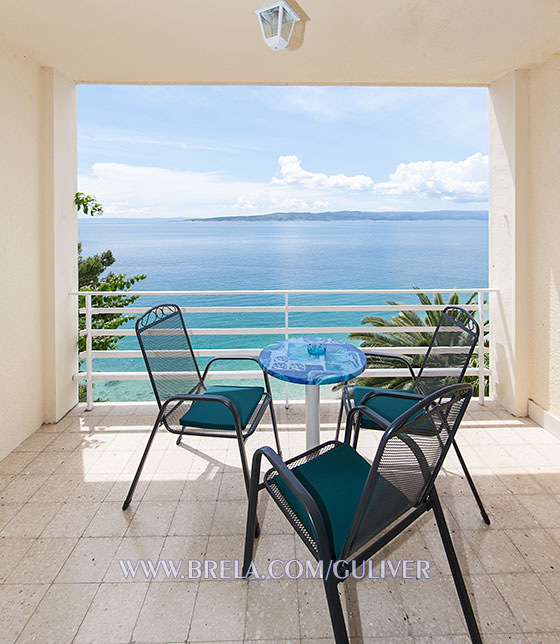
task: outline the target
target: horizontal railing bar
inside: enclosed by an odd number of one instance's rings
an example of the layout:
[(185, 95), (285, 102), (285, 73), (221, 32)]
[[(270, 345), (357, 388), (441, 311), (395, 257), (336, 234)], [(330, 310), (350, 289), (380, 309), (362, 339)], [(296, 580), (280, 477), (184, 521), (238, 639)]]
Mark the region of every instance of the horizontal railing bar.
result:
[[(436, 327), (421, 326), (415, 327), (376, 327), (365, 325), (364, 326), (348, 327), (290, 327), (288, 331), (290, 336), (305, 335), (312, 335), (324, 333), (335, 334), (362, 333), (422, 333), (433, 332)], [(285, 327), (241, 327), (237, 328), (221, 327), (219, 328), (195, 328), (189, 329), (189, 335), (284, 335), (286, 331)], [(91, 336), (135, 336), (135, 329), (92, 329)], [(166, 334), (162, 331), (161, 335), (178, 335), (181, 330), (168, 330)], [(83, 336), (87, 335), (87, 330), (82, 330), (78, 333)], [(451, 328), (448, 330), (460, 332), (460, 330)]]
[[(236, 348), (234, 349), (195, 349), (194, 352), (197, 357), (207, 357), (236, 356), (242, 357), (245, 356), (258, 356), (262, 349), (256, 348)], [(98, 350), (92, 352), (92, 358), (141, 358), (142, 354), (140, 350)], [(188, 357), (191, 352), (178, 350), (161, 350), (157, 352), (158, 357)], [(80, 352), (80, 359), (82, 356), (86, 352)]]
[[(282, 313), (285, 311), (285, 306), (248, 306), (198, 307), (179, 307), (183, 313), (263, 313), (261, 312)], [(151, 307), (132, 307), (92, 307), (91, 312), (95, 314), (135, 313), (140, 314), (148, 311)], [(83, 307), (78, 310), (82, 315), (87, 310)]]
[[(99, 380), (103, 381), (112, 380), (116, 381), (139, 380), (149, 380), (147, 372), (134, 372), (93, 372), (92, 375), (93, 380)], [(208, 374), (207, 378), (212, 379), (251, 379), (262, 378), (262, 373), (259, 369), (243, 371), (239, 370), (225, 371), (213, 371)], [(176, 380), (198, 380), (198, 375), (194, 372), (164, 372), (163, 376), (168, 379), (172, 377)], [(83, 380), (87, 378), (87, 372), (79, 372), (74, 379)]]
[[(403, 310), (426, 311), (442, 311), (449, 305), (411, 305), (403, 303), (395, 305), (388, 304), (370, 305), (343, 305), (321, 306), (295, 306), (289, 305), (287, 309), (289, 313), (314, 312), (355, 312), (378, 311), (399, 311)], [(236, 307), (180, 307), (183, 313), (261, 313), (265, 312), (274, 313), (285, 313), (287, 307), (281, 306), (252, 306), (248, 305)], [(92, 307), (91, 311), (92, 315), (113, 314), (140, 314), (148, 311), (149, 307)], [(476, 305), (461, 304), (461, 308), (472, 311), (478, 311), (480, 307)], [(79, 309), (79, 314), (85, 314), (87, 310), (83, 307)], [(489, 310), (489, 305), (484, 305), (484, 310)]]
[[(368, 305), (349, 305), (317, 306), (294, 306), (290, 305), (288, 308), (289, 312), (295, 313), (302, 312), (342, 312), (346, 311), (350, 312), (373, 311), (399, 311), (403, 310), (432, 311), (439, 311), (444, 309), (449, 305), (411, 305), (403, 303), (395, 305), (390, 304)], [(460, 304), (462, 309), (477, 311), (479, 307), (475, 305)]]
[(268, 289), (236, 290), (216, 290), (160, 291), (92, 291), (88, 290), (80, 291), (71, 291), (69, 295), (101, 295), (106, 296), (133, 295), (144, 296), (167, 295), (246, 295), (253, 294), (257, 295), (312, 294), (404, 294), (427, 293), (468, 293), (481, 292), (485, 293), (498, 292), (499, 288), (481, 287), (473, 287), (471, 288), (455, 288), (389, 289), (304, 289), (286, 290)]
[[(262, 349), (256, 348), (239, 348), (233, 349), (194, 349), (194, 353), (198, 357), (245, 356), (258, 356)], [(427, 347), (361, 347), (365, 352), (372, 351), (383, 354), (414, 355), (423, 355), (427, 351)], [(141, 358), (142, 354), (140, 350), (94, 350), (92, 353), (92, 358), (102, 359), (125, 358)], [(157, 350), (158, 357), (188, 357), (190, 353), (184, 350)], [(471, 350), (469, 347), (449, 347), (450, 351), (445, 351), (452, 353), (465, 353)], [(445, 347), (433, 347), (431, 352), (436, 354), (444, 352)], [(86, 351), (81, 351), (79, 357), (82, 359), (86, 357)], [(485, 346), (483, 353), (489, 353), (489, 349)]]
[[(105, 381), (149, 380), (147, 372), (92, 372), (92, 380)], [(257, 369), (244, 371), (239, 370), (225, 371), (210, 371), (207, 378), (212, 379), (225, 379), (229, 380), (248, 379), (256, 379), (261, 377), (261, 371)], [(381, 378), (410, 376), (408, 369), (366, 369), (359, 377), (377, 377)], [(458, 369), (449, 368), (447, 369), (425, 369), (422, 375), (435, 377), (447, 375), (452, 375), (458, 373)], [(197, 375), (193, 372), (165, 372), (164, 375), (169, 378), (173, 377), (177, 380), (189, 380), (196, 379)], [(466, 372), (467, 376), (478, 376), (480, 372), (478, 368), (469, 368)], [(85, 380), (87, 377), (87, 372), (80, 372), (74, 375), (74, 380)], [(489, 377), (490, 371), (485, 368), (484, 375)]]

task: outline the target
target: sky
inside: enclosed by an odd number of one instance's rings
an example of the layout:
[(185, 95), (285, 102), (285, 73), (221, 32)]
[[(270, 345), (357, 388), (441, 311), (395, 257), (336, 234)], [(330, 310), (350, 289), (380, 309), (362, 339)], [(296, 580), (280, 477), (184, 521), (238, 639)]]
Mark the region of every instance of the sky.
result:
[(102, 202), (106, 217), (176, 217), (199, 218), (287, 212), (433, 210), (485, 210), (488, 206), (488, 113), (487, 88), (381, 87), (211, 86), (127, 86), (79, 85), (78, 90), (78, 189)]

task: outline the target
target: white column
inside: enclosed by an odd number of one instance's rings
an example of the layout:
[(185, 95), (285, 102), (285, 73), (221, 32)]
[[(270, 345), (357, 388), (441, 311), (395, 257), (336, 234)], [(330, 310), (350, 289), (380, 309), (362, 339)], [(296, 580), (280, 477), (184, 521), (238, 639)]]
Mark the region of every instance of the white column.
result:
[(42, 241), (43, 299), (40, 313), (43, 323), (43, 367), (45, 420), (52, 423), (58, 420), (77, 403), (77, 384), (71, 378), (77, 370), (77, 300), (68, 294), (77, 289), (77, 218), (73, 198), (77, 188), (76, 121), (76, 85), (49, 67), (42, 70), (43, 77), (42, 146), (41, 164), (42, 168)]
[(491, 395), (515, 415), (526, 416), (529, 393), (529, 309), (528, 305), (529, 277), (528, 265), (530, 196), (529, 191), (530, 169), (529, 72), (516, 70), (492, 84), (489, 89), (489, 140), (490, 210), (489, 217), (490, 267), (489, 284), (500, 289), (499, 295), (490, 297), (492, 390)]
[(308, 450), (318, 445), (319, 444), (320, 414), (320, 394), (319, 385), (305, 385), (306, 399), (306, 449)]

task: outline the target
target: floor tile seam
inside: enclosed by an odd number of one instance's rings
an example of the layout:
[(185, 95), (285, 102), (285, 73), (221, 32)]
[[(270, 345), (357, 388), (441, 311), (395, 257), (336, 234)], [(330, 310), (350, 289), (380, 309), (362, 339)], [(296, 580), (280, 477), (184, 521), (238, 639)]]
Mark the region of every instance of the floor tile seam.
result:
[[(504, 596), (495, 582), (492, 574), (488, 573), (484, 576), (488, 577), (488, 578), (492, 586), (498, 594), (500, 598), (508, 610), (514, 622), (518, 629), (519, 630), (513, 634), (523, 634), (523, 630), (521, 625), (516, 617), (515, 613), (509, 603)], [(493, 634), (502, 634), (497, 632), (493, 632)], [(488, 634), (488, 631), (483, 631), (481, 631)], [(520, 574), (528, 574), (526, 573), (517, 573)]]
[(135, 642), (134, 636), (134, 632), (137, 626), (143, 608), (146, 602), (146, 600), (153, 583), (154, 583), (152, 579), (147, 583), (147, 587), (142, 600), (140, 607), (138, 611), (132, 627), (130, 631), (130, 635), (129, 642)]
[[(25, 622), (25, 623), (19, 631), (13, 641), (16, 644), (18, 639), (19, 639), (33, 616), (38, 609), (52, 585), (52, 581), (50, 584), (44, 584), (48, 587), (43, 594), (40, 600), (37, 604), (35, 608), (31, 613), (29, 617)], [(40, 585), (38, 584), (32, 584), (35, 585)]]
[[(549, 574), (550, 573), (537, 573), (535, 572), (532, 574), (535, 574), (539, 581), (539, 582), (546, 592), (553, 600), (559, 608), (559, 612), (560, 610), (560, 596), (556, 597), (547, 587), (541, 579), (540, 575)], [(560, 634), (559, 636), (559, 642), (560, 640)], [(551, 573), (550, 574), (554, 574), (556, 573)]]
[[(560, 599), (557, 599), (547, 588), (540, 578), (539, 574), (532, 571), (526, 572), (498, 573), (491, 574), (492, 583), (493, 582), (504, 602), (513, 615), (516, 622), (520, 626), (522, 634), (526, 634), (527, 632), (537, 634), (537, 635), (542, 634), (542, 631), (525, 631), (516, 618), (515, 613), (509, 603), (500, 590), (498, 586), (494, 581), (493, 576), (512, 576), (510, 575), (518, 576), (531, 574), (537, 578), (539, 583), (546, 594), (550, 596), (556, 605), (560, 608)], [(559, 631), (545, 631), (548, 632), (556, 633)], [(559, 637), (560, 639), (560, 632)]]
[[(187, 644), (190, 640), (190, 636), (192, 627), (193, 619), (196, 609), (196, 605), (197, 605), (200, 588), (200, 581), (198, 581), (196, 588), (191, 617), (187, 634), (185, 641)], [(206, 544), (204, 554), (205, 558), (209, 542), (210, 535), (206, 535)], [(213, 522), (213, 517), (212, 520)]]
[(530, 560), (526, 557), (508, 533), (509, 532), (521, 531), (526, 530), (532, 530), (539, 529), (546, 533), (546, 530), (541, 527), (539, 528), (525, 528), (502, 530), (506, 535), (517, 551), (522, 560), (527, 564), (530, 570), (525, 572), (531, 572), (535, 574), (542, 571), (538, 571), (534, 569), (533, 565)]

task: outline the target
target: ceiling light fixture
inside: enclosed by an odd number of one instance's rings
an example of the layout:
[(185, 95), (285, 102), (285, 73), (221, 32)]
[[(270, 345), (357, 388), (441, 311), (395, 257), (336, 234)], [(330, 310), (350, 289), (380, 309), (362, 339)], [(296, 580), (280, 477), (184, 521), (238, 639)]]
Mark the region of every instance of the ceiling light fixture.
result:
[(272, 49), (276, 51), (283, 49), (288, 45), (296, 22), (300, 20), (296, 13), (290, 7), (285, 0), (279, 0), (272, 3), (268, 3), (254, 12), (258, 17), (263, 37), (267, 45)]

